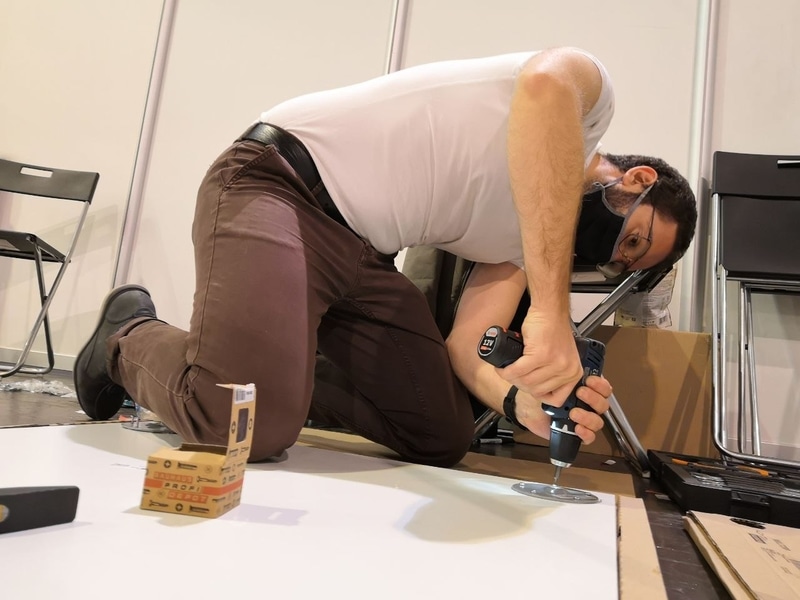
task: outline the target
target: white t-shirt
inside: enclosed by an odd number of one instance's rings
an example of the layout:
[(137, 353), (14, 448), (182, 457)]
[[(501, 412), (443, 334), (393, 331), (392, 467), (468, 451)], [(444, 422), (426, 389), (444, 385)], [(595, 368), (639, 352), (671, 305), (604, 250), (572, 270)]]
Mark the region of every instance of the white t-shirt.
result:
[[(409, 246), (431, 245), (472, 261), (490, 263), (510, 261), (522, 267), (522, 247), (518, 221), (511, 194), (506, 147), (508, 115), (516, 76), (535, 51), (484, 58), (441, 62), (414, 67), (351, 86), (302, 96), (285, 102), (261, 114), (260, 121), (281, 126), (298, 137), (307, 147), (333, 200), (351, 228), (381, 252), (391, 254)], [(614, 108), (613, 92), (607, 72), (597, 59), (591, 56), (603, 77), (600, 98), (583, 122), (585, 165), (589, 165), (611, 120)]]

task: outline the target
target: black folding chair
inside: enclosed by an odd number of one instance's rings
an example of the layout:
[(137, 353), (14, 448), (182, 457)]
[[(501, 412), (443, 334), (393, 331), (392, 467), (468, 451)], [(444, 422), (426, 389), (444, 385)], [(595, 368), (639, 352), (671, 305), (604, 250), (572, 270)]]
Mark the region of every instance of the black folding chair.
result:
[[(67, 200), (82, 203), (82, 209), (76, 217), (71, 242), (67, 250), (63, 252), (40, 238), (36, 233), (9, 229), (0, 229), (0, 257), (33, 261), (36, 269), (41, 308), (16, 361), (0, 363), (0, 377), (6, 377), (16, 373), (45, 374), (53, 369), (54, 358), (48, 314), (48, 310), (73, 254), (99, 179), (99, 173), (68, 170), (37, 166), (0, 159), (0, 192), (9, 192), (0, 196), (0, 201), (7, 199), (13, 200), (31, 197), (44, 197), (57, 200)], [(42, 325), (44, 325), (44, 333), (48, 363), (46, 367), (30, 366), (26, 362)], [(49, 286), (45, 277), (44, 263), (56, 263), (60, 266)]]
[[(752, 293), (800, 294), (800, 237), (797, 230), (800, 219), (800, 156), (768, 155), (716, 152), (714, 156), (711, 217), (712, 333), (713, 408), (714, 442), (724, 457), (738, 460), (782, 467), (800, 467), (800, 462), (763, 456), (761, 446), (752, 299)], [(738, 386), (732, 395), (727, 386), (728, 283), (736, 284), (738, 295)], [(738, 430), (738, 443), (735, 449), (730, 447), (727, 415), (730, 404), (734, 399)]]

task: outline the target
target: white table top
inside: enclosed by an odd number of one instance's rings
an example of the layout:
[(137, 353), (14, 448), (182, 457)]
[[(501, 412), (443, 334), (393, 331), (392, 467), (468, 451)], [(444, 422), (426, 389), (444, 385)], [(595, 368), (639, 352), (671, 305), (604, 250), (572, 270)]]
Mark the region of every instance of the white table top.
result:
[(158, 447), (179, 445), (178, 437), (130, 431), (116, 424), (0, 429), (0, 487), (75, 485), (81, 489), (78, 510), (74, 523), (0, 535), (0, 588), (5, 598), (131, 598), (135, 597), (232, 598), (242, 595), (284, 599), (329, 596), (355, 598), (492, 598), (508, 594), (531, 598), (559, 593), (558, 598), (617, 598), (617, 525), (615, 497), (601, 493), (598, 505), (570, 505), (532, 498), (512, 491), (514, 480), (299, 446), (292, 447), (283, 462), (248, 465), (240, 507), (214, 520), (139, 510), (146, 456)]

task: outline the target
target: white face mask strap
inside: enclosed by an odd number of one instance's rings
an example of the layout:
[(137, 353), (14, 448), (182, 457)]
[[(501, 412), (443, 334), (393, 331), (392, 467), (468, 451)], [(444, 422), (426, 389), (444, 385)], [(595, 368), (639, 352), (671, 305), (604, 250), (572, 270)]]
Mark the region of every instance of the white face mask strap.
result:
[(605, 190), (621, 182), (623, 178), (619, 177), (605, 184), (600, 183), (598, 182), (603, 191), (602, 196), (602, 201), (606, 208), (612, 213), (623, 218), (625, 215), (620, 213), (609, 205), (606, 195)]

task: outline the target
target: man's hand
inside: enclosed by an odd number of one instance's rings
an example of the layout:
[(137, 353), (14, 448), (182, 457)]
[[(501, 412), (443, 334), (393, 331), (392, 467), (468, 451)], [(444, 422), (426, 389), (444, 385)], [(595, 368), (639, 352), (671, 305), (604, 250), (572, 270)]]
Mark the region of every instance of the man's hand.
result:
[[(601, 430), (604, 423), (601, 415), (607, 411), (609, 407), (608, 399), (612, 392), (612, 387), (606, 379), (600, 376), (589, 376), (586, 381), (586, 385), (579, 387), (576, 393), (578, 398), (591, 407), (595, 412), (588, 411), (580, 408), (575, 408), (570, 411), (570, 418), (577, 424), (575, 431), (584, 444), (590, 444), (595, 441), (597, 432)], [(531, 432), (545, 439), (550, 439), (550, 417), (541, 409), (541, 403), (528, 394), (521, 391), (516, 396), (516, 416)]]
[(557, 407), (562, 405), (582, 376), (583, 371), (569, 320), (565, 318), (555, 318), (538, 312), (532, 307), (529, 311), (522, 325), (522, 335), (524, 342), (523, 356), (507, 367), (497, 371), (502, 378), (532, 396), (540, 403), (545, 403)]

